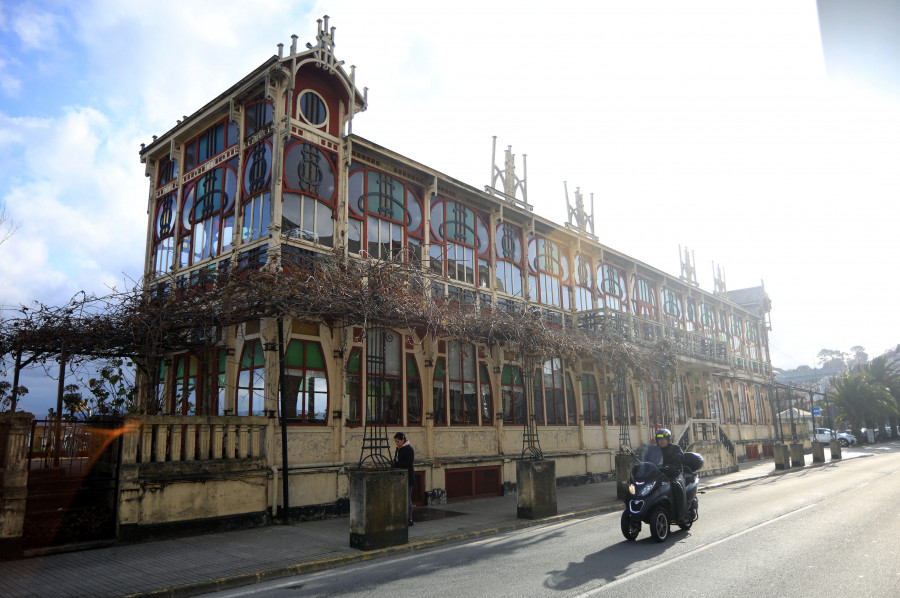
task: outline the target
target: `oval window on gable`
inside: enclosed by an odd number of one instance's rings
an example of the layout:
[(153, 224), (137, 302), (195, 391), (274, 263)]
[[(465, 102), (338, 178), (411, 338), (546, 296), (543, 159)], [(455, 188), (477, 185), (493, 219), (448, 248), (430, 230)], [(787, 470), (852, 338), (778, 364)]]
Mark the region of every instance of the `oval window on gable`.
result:
[(308, 90), (301, 93), (299, 97), (299, 102), (300, 112), (304, 119), (310, 124), (314, 126), (319, 126), (324, 125), (327, 119), (327, 108), (323, 99), (314, 91)]

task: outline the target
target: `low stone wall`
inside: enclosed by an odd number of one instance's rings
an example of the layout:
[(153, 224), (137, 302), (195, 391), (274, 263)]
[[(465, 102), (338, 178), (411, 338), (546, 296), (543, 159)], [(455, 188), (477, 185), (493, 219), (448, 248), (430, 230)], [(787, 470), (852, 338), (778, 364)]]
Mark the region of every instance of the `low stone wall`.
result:
[(704, 459), (704, 464), (699, 473), (700, 477), (707, 476), (715, 476), (733, 472), (738, 470), (737, 459), (724, 445), (718, 442), (710, 441), (700, 441), (690, 445), (687, 452), (695, 452), (701, 454)]
[(119, 474), (118, 524), (117, 537), (121, 540), (142, 539), (263, 525), (270, 519), (271, 477), (264, 455), (266, 418), (194, 417), (133, 417), (126, 420)]

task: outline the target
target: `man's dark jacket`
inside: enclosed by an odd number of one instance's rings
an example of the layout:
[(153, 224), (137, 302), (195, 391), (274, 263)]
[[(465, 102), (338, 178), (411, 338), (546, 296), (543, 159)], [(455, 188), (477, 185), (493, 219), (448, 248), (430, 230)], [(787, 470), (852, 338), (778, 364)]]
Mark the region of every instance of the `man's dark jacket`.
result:
[(408, 482), (411, 488), (414, 484), (414, 450), (412, 446), (406, 443), (404, 446), (397, 448), (392, 466), (393, 468), (404, 469), (408, 469)]

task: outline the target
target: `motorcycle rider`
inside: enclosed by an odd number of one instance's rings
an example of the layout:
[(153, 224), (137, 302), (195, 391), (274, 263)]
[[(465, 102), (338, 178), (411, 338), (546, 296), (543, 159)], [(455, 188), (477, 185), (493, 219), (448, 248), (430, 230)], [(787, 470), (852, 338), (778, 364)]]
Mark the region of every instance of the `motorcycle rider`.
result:
[(682, 521), (686, 515), (685, 510), (686, 499), (684, 486), (683, 469), (683, 451), (679, 445), (671, 442), (671, 431), (663, 427), (656, 432), (656, 443), (659, 447), (663, 455), (663, 472), (669, 477), (673, 491), (673, 495), (675, 503), (676, 521)]

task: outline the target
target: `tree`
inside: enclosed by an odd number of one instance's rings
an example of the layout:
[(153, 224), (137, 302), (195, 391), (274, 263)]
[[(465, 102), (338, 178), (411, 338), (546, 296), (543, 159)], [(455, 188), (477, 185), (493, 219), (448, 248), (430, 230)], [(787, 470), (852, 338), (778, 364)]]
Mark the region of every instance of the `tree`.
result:
[(886, 355), (882, 355), (872, 360), (865, 368), (866, 372), (872, 379), (886, 388), (893, 399), (896, 413), (889, 415), (889, 419), (891, 430), (896, 430), (898, 423), (898, 414), (900, 414), (900, 373), (895, 364), (889, 362)]
[[(0, 412), (2, 412), (10, 409), (12, 396), (12, 384), (7, 381), (0, 381)], [(28, 388), (24, 386), (17, 386), (17, 394), (19, 398), (28, 393)]]
[(5, 201), (0, 201), (0, 246), (11, 237), (18, 229), (21, 223), (18, 222), (12, 219), (6, 208)]
[(835, 393), (829, 396), (838, 410), (837, 422), (839, 426), (847, 424), (856, 432), (863, 427), (869, 427), (897, 412), (896, 403), (886, 387), (873, 379), (868, 373), (838, 376), (830, 380)]
[(83, 396), (77, 384), (69, 384), (64, 387), (63, 399), (63, 418), (72, 421), (85, 418), (90, 415), (89, 411), (88, 402)]
[(836, 366), (843, 366), (844, 363), (845, 353), (839, 350), (825, 349), (821, 349), (817, 355), (817, 359), (822, 367)]
[(854, 346), (850, 348), (852, 358), (848, 360), (848, 365), (855, 368), (858, 373), (862, 371), (862, 366), (868, 362), (868, 355), (865, 351), (865, 348), (861, 346)]

